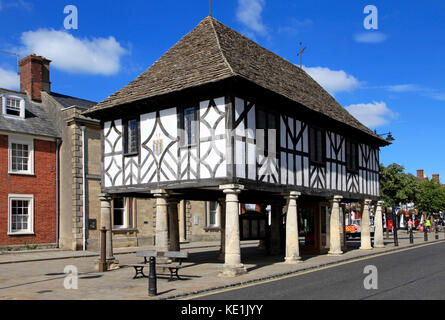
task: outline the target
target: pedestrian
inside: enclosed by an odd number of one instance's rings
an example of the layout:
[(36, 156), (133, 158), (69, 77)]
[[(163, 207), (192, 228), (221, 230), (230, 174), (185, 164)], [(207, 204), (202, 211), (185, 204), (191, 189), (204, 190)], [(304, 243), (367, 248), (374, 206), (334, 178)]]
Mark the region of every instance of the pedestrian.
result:
[(425, 225), (427, 229), (427, 232), (430, 232), (431, 224), (431, 223), (430, 219), (427, 219)]
[(413, 227), (413, 222), (411, 218), (410, 218), (408, 222), (408, 233), (407, 231), (408, 235), (411, 231)]

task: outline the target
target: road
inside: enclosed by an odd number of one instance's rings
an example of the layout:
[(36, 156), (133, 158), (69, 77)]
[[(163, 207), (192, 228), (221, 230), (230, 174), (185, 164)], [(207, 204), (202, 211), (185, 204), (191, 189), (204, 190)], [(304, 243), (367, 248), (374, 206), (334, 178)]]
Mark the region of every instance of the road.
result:
[[(441, 243), (420, 247), (356, 262), (348, 263), (342, 265), (283, 279), (200, 297), (196, 300), (323, 300), (327, 299), (346, 300), (356, 300), (421, 299), (445, 299), (445, 243)], [(377, 270), (377, 279), (378, 289), (365, 290), (364, 281), (367, 276), (364, 272), (366, 266), (375, 266)]]

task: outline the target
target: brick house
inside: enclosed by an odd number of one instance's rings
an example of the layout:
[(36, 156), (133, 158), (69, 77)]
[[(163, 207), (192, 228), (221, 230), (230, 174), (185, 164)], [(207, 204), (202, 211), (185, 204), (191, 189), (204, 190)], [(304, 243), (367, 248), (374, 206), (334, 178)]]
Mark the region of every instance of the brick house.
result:
[[(56, 168), (57, 164), (57, 147), (60, 140), (60, 135), (49, 120), (46, 112), (39, 101), (40, 97), (39, 93), (41, 89), (33, 82), (30, 76), (33, 57), (22, 60), (22, 78), (21, 85), (23, 90), (19, 92), (4, 89), (0, 89), (0, 178), (2, 182), (0, 186), (0, 246), (9, 247), (39, 244), (54, 246), (56, 242), (56, 225), (57, 213), (56, 202), (57, 194), (56, 190), (57, 180)], [(38, 85), (49, 86), (49, 81), (41, 81)], [(45, 79), (43, 67), (39, 74)], [(41, 65), (46, 64), (47, 60), (41, 59)], [(24, 91), (30, 92), (29, 96)]]

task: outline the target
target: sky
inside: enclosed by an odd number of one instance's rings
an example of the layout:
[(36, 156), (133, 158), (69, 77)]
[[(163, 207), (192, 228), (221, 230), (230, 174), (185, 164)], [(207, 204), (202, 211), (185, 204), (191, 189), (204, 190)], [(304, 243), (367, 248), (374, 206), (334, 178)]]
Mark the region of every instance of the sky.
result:
[[(391, 132), (395, 139), (394, 144), (381, 150), (381, 162), (385, 165), (396, 163), (405, 167), (408, 173), (416, 174), (416, 169), (425, 169), (425, 175), (440, 174), (445, 182), (443, 121), (445, 116), (445, 2), (435, 0), (413, 1), (352, 0), (347, 1), (309, 0), (212, 0), (212, 15), (218, 20), (293, 63), (300, 65), (300, 41), (307, 47), (303, 55), (303, 68), (329, 92), (338, 102), (363, 123), (380, 134)], [(209, 14), (209, 0), (176, 1), (172, 0), (95, 1), (73, 0), (34, 1), (28, 0), (0, 0), (0, 87), (18, 90), (17, 58), (9, 53), (16, 53), (22, 58), (31, 53), (42, 55), (51, 60), (52, 91), (99, 102), (126, 85), (149, 67), (163, 54)]]

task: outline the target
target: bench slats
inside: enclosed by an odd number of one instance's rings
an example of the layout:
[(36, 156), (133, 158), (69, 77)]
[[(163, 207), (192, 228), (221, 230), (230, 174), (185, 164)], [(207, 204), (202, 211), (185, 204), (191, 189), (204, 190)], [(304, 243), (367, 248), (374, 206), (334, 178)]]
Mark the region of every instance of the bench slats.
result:
[(159, 257), (178, 258), (187, 259), (188, 257), (188, 252), (172, 251), (165, 252), (159, 251), (149, 250), (147, 251), (140, 251), (136, 253), (137, 258), (138, 257), (150, 257), (154, 256)]

